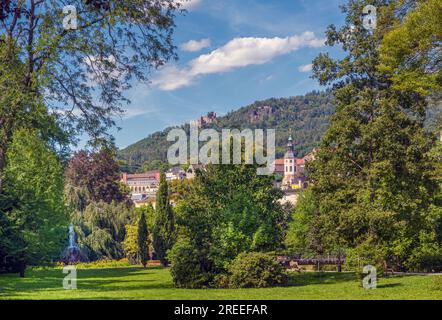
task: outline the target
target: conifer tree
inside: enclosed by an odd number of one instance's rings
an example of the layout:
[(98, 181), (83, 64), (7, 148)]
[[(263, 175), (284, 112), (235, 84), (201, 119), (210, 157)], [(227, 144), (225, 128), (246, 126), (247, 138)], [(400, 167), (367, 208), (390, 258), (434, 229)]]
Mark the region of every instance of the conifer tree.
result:
[(160, 260), (162, 265), (166, 266), (168, 262), (166, 258), (167, 251), (172, 247), (174, 238), (175, 226), (174, 214), (170, 203), (168, 186), (164, 172), (161, 172), (160, 179), (159, 188), (157, 192), (156, 205), (156, 214), (153, 235), (153, 244), (157, 258)]
[(140, 261), (144, 268), (145, 267), (146, 267), (148, 259), (149, 259), (148, 248), (148, 232), (145, 214), (142, 211), (140, 218), (138, 222), (138, 231), (137, 235), (138, 249), (138, 254)]

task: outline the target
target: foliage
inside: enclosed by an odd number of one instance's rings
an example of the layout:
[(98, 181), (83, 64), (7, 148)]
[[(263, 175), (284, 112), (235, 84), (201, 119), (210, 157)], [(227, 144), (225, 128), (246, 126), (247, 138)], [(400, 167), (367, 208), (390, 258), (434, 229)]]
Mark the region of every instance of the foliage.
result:
[(185, 198), (187, 194), (191, 189), (192, 179), (177, 179), (169, 182), (170, 199), (176, 203), (177, 202)]
[[(320, 54), (314, 61), (313, 68), (314, 74), (321, 84), (332, 84), (336, 108), (336, 112), (324, 137), (316, 160), (309, 167), (309, 177), (314, 183), (312, 189), (319, 204), (319, 214), (317, 218), (326, 252), (342, 248), (354, 253), (363, 255), (365, 248), (374, 248), (376, 258), (381, 251), (387, 263), (399, 269), (403, 269), (412, 264), (412, 252), (421, 246), (420, 232), (428, 234), (435, 232), (434, 227), (426, 217), (437, 187), (430, 177), (432, 163), (428, 155), (432, 142), (424, 129), (424, 120), (427, 102), (424, 96), (395, 90), (387, 75), (377, 70), (380, 64), (379, 49), (385, 31), (391, 29), (395, 19), (390, 10), (394, 1), (369, 1), (355, 0), (342, 7), (346, 15), (345, 25), (338, 29), (332, 25), (327, 30), (327, 45), (341, 45), (347, 54), (343, 59), (333, 60), (328, 54)], [(368, 4), (375, 5), (380, 13), (376, 30), (372, 32), (363, 28), (361, 16), (362, 8)]]
[[(297, 157), (302, 157), (320, 144), (321, 139), (329, 126), (330, 119), (335, 110), (332, 93), (328, 91), (324, 92), (313, 91), (304, 95), (286, 98), (273, 98), (256, 102), (252, 104), (230, 112), (225, 116), (218, 118), (218, 122), (204, 127), (219, 129), (223, 128), (234, 129), (256, 128), (263, 129), (276, 129), (276, 157), (282, 157), (286, 150), (287, 140), (291, 129), (293, 136), (293, 141), (296, 148), (295, 152)], [(120, 166), (121, 170), (127, 172), (141, 172), (161, 168), (160, 163), (166, 168), (167, 158), (167, 150), (171, 143), (166, 140), (168, 133), (173, 127), (154, 133), (118, 152), (118, 157), (122, 162)], [(429, 120), (433, 119), (437, 113), (442, 111), (442, 105), (435, 102), (429, 112)], [(262, 113), (259, 108), (270, 106), (274, 113), (267, 115)], [(182, 128), (189, 134), (189, 126), (183, 124)], [(256, 121), (254, 114), (258, 114)]]
[[(217, 123), (205, 127), (218, 129), (223, 128), (252, 129), (276, 129), (276, 138), (277, 156), (283, 156), (290, 130), (297, 133), (293, 136), (296, 147), (297, 156), (303, 156), (319, 144), (320, 139), (328, 125), (329, 117), (334, 113), (334, 108), (331, 102), (331, 96), (329, 92), (318, 92), (314, 91), (305, 95), (287, 98), (273, 98), (256, 102), (250, 105), (228, 113), (225, 117), (219, 117)], [(167, 134), (172, 128), (167, 128), (162, 131), (154, 133), (126, 148), (118, 153), (119, 159), (124, 160), (124, 171), (134, 172), (154, 168), (150, 164), (162, 162), (167, 162), (167, 149), (171, 143), (166, 140)], [(270, 106), (273, 111), (270, 115), (260, 110), (266, 106)], [(189, 125), (181, 126), (185, 131), (189, 133)]]
[(249, 253), (242, 253), (237, 256), (228, 269), (230, 286), (234, 288), (261, 288), (282, 285), (287, 283), (287, 277), (284, 271), (284, 267), (275, 260), (273, 255), (259, 252), (251, 252)]
[(146, 219), (144, 212), (142, 212), (140, 217), (138, 221), (137, 235), (138, 255), (141, 263), (145, 268), (149, 258), (148, 241), (148, 231)]
[(4, 179), (3, 192), (0, 210), (0, 231), (2, 235), (0, 241), (0, 252), (2, 256), (0, 260), (0, 270), (8, 267), (9, 262), (19, 263), (23, 272), (26, 264), (37, 264), (46, 263), (58, 256), (64, 247), (67, 233), (67, 209), (65, 205), (63, 193), (63, 181), (62, 168), (55, 154), (47, 144), (41, 140), (36, 131), (22, 129), (15, 132), (12, 142), (6, 155), (7, 165), (2, 175)]
[[(62, 1), (50, 0), (48, 1), (2, 1), (0, 16), (0, 44), (5, 46), (9, 55), (15, 51), (23, 70), (19, 75), (24, 88), (22, 92), (36, 92), (42, 99), (43, 93), (49, 107), (62, 110), (59, 114), (58, 120), (67, 131), (74, 129), (81, 131), (86, 130), (94, 138), (101, 136), (109, 126), (114, 124), (113, 115), (122, 111), (122, 103), (127, 102), (122, 93), (130, 87), (132, 78), (141, 81), (145, 81), (150, 70), (162, 65), (167, 61), (175, 57), (175, 48), (172, 42), (174, 20), (179, 4), (173, 0), (109, 1), (75, 0), (68, 2), (78, 11), (78, 27), (73, 30), (65, 29), (63, 7), (67, 4)], [(37, 113), (31, 111), (31, 117)]]
[(438, 0), (427, 0), (423, 1), (412, 1), (413, 7), (402, 1), (395, 3), (393, 8), (401, 13), (396, 19), (394, 27), (384, 35), (380, 49), (381, 64), (379, 66), (379, 70), (388, 74), (394, 84), (392, 88), (402, 91), (407, 91), (426, 96), (430, 91), (440, 92), (442, 88), (442, 49), (441, 45), (442, 41), (442, 3)]
[[(138, 266), (129, 266), (118, 261), (106, 262), (99, 261), (99, 266), (94, 266), (98, 263), (88, 264), (80, 264), (78, 273), (84, 281), (81, 282), (81, 290), (65, 290), (60, 284), (61, 268), (30, 268), (27, 279), (20, 279), (15, 275), (0, 275), (0, 285), (3, 289), (0, 293), (0, 299), (67, 300), (71, 299), (84, 300), (100, 299), (119, 300), (141, 299), (184, 300), (267, 300), (271, 299), (304, 300), (416, 300), (424, 299), (442, 300), (442, 291), (433, 287), (435, 276), (397, 276), (379, 279), (377, 290), (366, 290), (360, 287), (360, 282), (355, 282), (353, 273), (335, 273), (329, 272), (320, 274), (309, 272), (289, 274), (290, 285), (270, 288), (201, 290), (174, 288), (169, 269), (153, 267), (145, 269)], [(328, 314), (330, 309), (325, 309), (324, 315)]]
[(126, 235), (123, 244), (124, 253), (130, 264), (136, 264), (139, 262), (138, 255), (139, 250), (138, 243), (138, 226), (136, 225), (127, 224), (126, 226), (125, 224), (125, 231)]
[(364, 266), (371, 265), (375, 267), (378, 277), (382, 276), (386, 270), (386, 265), (384, 264), (387, 253), (387, 248), (379, 245), (374, 241), (370, 241), (370, 238), (355, 248), (348, 249), (346, 253), (346, 258), (345, 267), (349, 270), (353, 270), (360, 280), (366, 275), (363, 272)]
[(293, 255), (303, 255), (304, 257), (313, 256), (317, 253), (321, 254), (324, 253), (324, 247), (323, 240), (316, 218), (319, 213), (318, 210), (318, 202), (314, 194), (311, 189), (307, 189), (299, 196), (285, 239), (285, 244), (289, 253)]
[(84, 212), (77, 211), (73, 214), (72, 221), (75, 226), (79, 246), (84, 250), (90, 260), (107, 259), (120, 259), (124, 257), (124, 252), (122, 243), (126, 235), (126, 231), (125, 226), (132, 223), (133, 215), (132, 209), (124, 203), (119, 203), (113, 202), (109, 203), (101, 202), (92, 202), (85, 208)]
[(171, 263), (171, 267), (170, 270), (174, 286), (178, 288), (200, 288), (207, 287), (213, 278), (214, 275), (206, 263), (204, 263), (207, 259), (200, 250), (193, 245), (189, 240), (182, 238), (176, 242), (172, 248), (168, 253), (168, 258)]
[(163, 162), (160, 160), (154, 160), (150, 161), (145, 161), (141, 167), (140, 172), (145, 172), (155, 170), (165, 170), (169, 169), (169, 163), (167, 162)]
[[(0, 170), (2, 170), (6, 164), (6, 155), (7, 149), (12, 140), (13, 134), (17, 131), (24, 129), (35, 130), (42, 139), (50, 145), (54, 146), (59, 144), (65, 146), (67, 142), (67, 137), (57, 124), (57, 116), (49, 114), (47, 106), (43, 103), (43, 99), (39, 97), (33, 92), (24, 88), (23, 79), (25, 72), (25, 65), (19, 60), (17, 48), (11, 48), (12, 52), (9, 52), (6, 45), (0, 40), (0, 146)], [(62, 148), (58, 152), (62, 155)]]
[[(126, 230), (126, 235), (123, 244), (124, 251), (126, 256), (131, 264), (135, 264), (140, 263), (138, 254), (139, 250), (138, 241), (138, 226), (139, 217), (144, 213), (146, 221), (147, 226), (147, 230), (153, 230), (155, 215), (155, 211), (152, 206), (143, 206), (134, 209), (134, 216), (138, 218), (133, 220), (134, 222), (125, 226)], [(147, 242), (148, 252), (153, 252), (152, 241), (152, 232), (149, 232)]]
[(167, 251), (172, 248), (175, 237), (175, 219), (171, 204), (170, 203), (168, 186), (164, 172), (162, 170), (160, 177), (160, 181), (157, 193), (156, 204), (156, 210), (155, 221), (153, 231), (153, 244), (157, 258), (160, 260), (162, 265), (167, 265)]
[(122, 202), (128, 201), (128, 192), (123, 187), (120, 181), (119, 166), (115, 160), (114, 153), (110, 148), (103, 147), (96, 152), (90, 152), (83, 150), (74, 154), (69, 163), (65, 173), (66, 184), (65, 185), (65, 192), (71, 204), (77, 210), (83, 211), (89, 202), (98, 202), (102, 201), (108, 203), (113, 201)]
[[(284, 213), (278, 201), (281, 196), (281, 192), (273, 188), (271, 177), (257, 175), (256, 171), (257, 167), (253, 165), (209, 165), (206, 171), (200, 172), (189, 187), (189, 191), (186, 195), (176, 206), (178, 230), (180, 237), (180, 242), (186, 243), (193, 251), (192, 259), (200, 259), (192, 262), (195, 267), (203, 276), (197, 279), (198, 283), (179, 284), (185, 286), (210, 286), (216, 275), (222, 273), (236, 256), (242, 252), (275, 250), (280, 247), (283, 237)], [(187, 267), (178, 265), (184, 260), (172, 260), (173, 268), (182, 269)], [(192, 281), (192, 277), (187, 280)]]

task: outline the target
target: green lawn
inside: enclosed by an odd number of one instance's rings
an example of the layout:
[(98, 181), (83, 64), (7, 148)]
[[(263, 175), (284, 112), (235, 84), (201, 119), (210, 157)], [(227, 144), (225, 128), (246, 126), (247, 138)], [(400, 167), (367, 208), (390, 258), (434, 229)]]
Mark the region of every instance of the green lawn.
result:
[(112, 267), (78, 269), (78, 290), (64, 290), (62, 286), (64, 275), (61, 269), (52, 268), (48, 269), (32, 269), (27, 271), (27, 278), (21, 279), (16, 275), (0, 275), (0, 299), (319, 299), (323, 300), (328, 299), (442, 299), (442, 290), (435, 288), (433, 283), (434, 276), (408, 276), (383, 278), (378, 281), (378, 288), (374, 290), (366, 290), (360, 287), (353, 274), (345, 273), (311, 273), (295, 274), (291, 276), (290, 286), (264, 289), (213, 289), (197, 290), (179, 289), (173, 288), (169, 270), (156, 267), (143, 268), (128, 266)]

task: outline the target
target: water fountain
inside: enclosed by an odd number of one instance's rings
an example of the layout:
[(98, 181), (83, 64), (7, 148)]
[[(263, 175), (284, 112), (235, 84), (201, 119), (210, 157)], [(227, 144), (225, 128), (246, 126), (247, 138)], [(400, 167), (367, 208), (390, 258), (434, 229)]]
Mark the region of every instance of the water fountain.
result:
[(66, 264), (69, 264), (77, 262), (83, 262), (87, 261), (87, 260), (86, 256), (82, 253), (80, 249), (76, 243), (76, 236), (73, 224), (69, 224), (69, 245), (64, 251), (60, 260)]

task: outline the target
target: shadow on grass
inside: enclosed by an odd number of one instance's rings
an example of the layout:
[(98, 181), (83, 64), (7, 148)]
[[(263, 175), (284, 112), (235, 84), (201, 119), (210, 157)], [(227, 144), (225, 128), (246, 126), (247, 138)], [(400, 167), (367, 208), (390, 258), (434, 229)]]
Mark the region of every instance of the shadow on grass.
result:
[[(77, 269), (77, 286), (79, 290), (100, 292), (115, 291), (145, 290), (156, 289), (164, 289), (173, 288), (172, 284), (162, 280), (155, 271), (162, 269), (161, 267), (150, 267), (146, 268), (138, 267), (117, 267), (119, 268), (81, 269)], [(8, 275), (2, 279), (0, 276), (0, 298), (3, 297), (13, 296), (18, 293), (24, 293), (40, 291), (63, 290), (62, 284), (66, 274), (62, 274), (62, 269), (50, 269), (48, 270), (30, 270), (25, 278), (19, 278), (15, 275)]]
[(289, 279), (289, 286), (302, 286), (318, 284), (334, 284), (346, 282), (355, 282), (357, 279), (354, 273), (341, 273), (335, 272), (337, 273), (313, 272), (306, 272), (302, 273), (290, 274)]
[(391, 288), (403, 286), (403, 284), (399, 283), (392, 283), (388, 284), (379, 284), (378, 283), (377, 288)]

